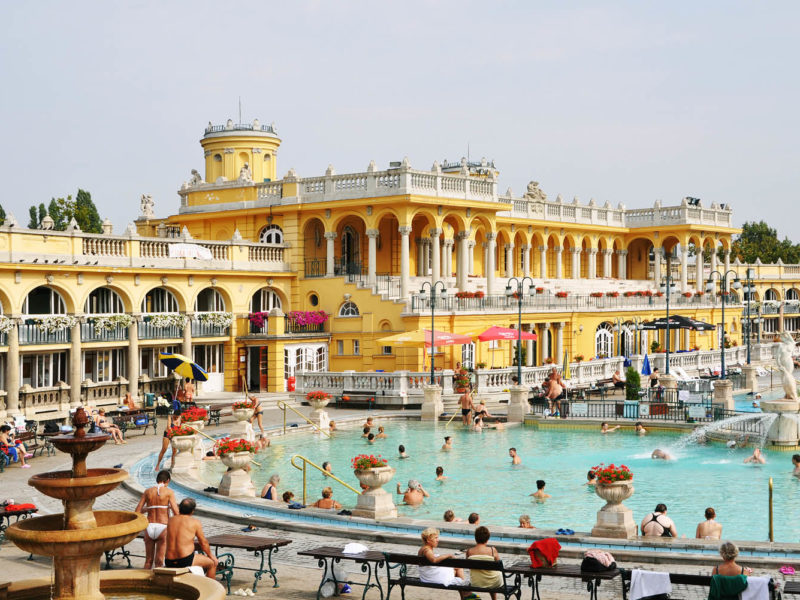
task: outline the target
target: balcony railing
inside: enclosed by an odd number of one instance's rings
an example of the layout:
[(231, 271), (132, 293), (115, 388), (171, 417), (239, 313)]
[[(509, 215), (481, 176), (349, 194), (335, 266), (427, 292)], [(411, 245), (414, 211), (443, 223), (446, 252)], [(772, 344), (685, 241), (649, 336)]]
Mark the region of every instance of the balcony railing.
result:
[(181, 327), (171, 325), (166, 327), (159, 328), (148, 322), (144, 321), (138, 323), (138, 331), (139, 339), (145, 340), (158, 339), (168, 339), (183, 338), (183, 331)]
[[(350, 261), (337, 256), (334, 260), (334, 275), (339, 276), (346, 276), (352, 282), (359, 278), (365, 274), (366, 265), (359, 261)], [(326, 259), (309, 259), (304, 261), (304, 276), (307, 278), (316, 278), (325, 277), (327, 273), (327, 264)]]
[(26, 345), (59, 344), (70, 343), (71, 339), (70, 329), (66, 328), (59, 331), (49, 332), (41, 330), (37, 325), (30, 323), (23, 323), (19, 325), (19, 345)]
[(301, 334), (309, 334), (324, 333), (325, 329), (325, 323), (300, 325), (288, 316), (284, 316), (284, 325), (286, 333)]
[(110, 330), (102, 329), (98, 332), (90, 321), (89, 323), (81, 323), (81, 338), (82, 342), (101, 342), (124, 341), (128, 340), (129, 336), (128, 327), (117, 326)]
[(224, 337), (229, 335), (229, 327), (220, 327), (194, 319), (191, 324), (192, 334), (193, 337)]

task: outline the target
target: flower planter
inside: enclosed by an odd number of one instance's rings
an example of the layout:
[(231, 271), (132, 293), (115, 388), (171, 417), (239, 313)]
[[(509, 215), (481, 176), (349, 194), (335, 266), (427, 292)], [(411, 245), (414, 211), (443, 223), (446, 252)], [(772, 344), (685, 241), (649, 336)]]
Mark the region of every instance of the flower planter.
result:
[(195, 436), (173, 436), (171, 440), (171, 444), (174, 452), (182, 453), (187, 452), (193, 449), (195, 442)]
[(235, 419), (240, 422), (245, 421), (252, 417), (253, 413), (253, 409), (240, 408), (238, 409), (233, 409), (232, 413)]
[(315, 412), (323, 409), (330, 403), (330, 397), (326, 398), (315, 398), (309, 399), (309, 403), (312, 408)]
[(172, 469), (172, 473), (192, 473), (196, 472), (198, 463), (195, 459), (194, 450), (197, 443), (197, 435), (176, 435), (172, 437), (170, 442), (173, 450), (174, 457), (174, 461)]
[(608, 503), (606, 506), (612, 506), (619, 505), (633, 495), (634, 491), (633, 480), (619, 481), (608, 484), (597, 484), (595, 487), (596, 494)]
[(252, 482), (249, 472), (243, 469), (251, 462), (252, 454), (248, 451), (243, 451), (239, 452), (229, 452), (220, 456), (220, 460), (229, 469), (223, 476), (218, 487), (218, 493), (223, 496), (246, 497), (255, 497), (255, 487)]
[(597, 513), (597, 521), (590, 535), (596, 537), (630, 539), (637, 536), (637, 526), (633, 519), (631, 508), (627, 508), (622, 502), (632, 496), (634, 492), (633, 480), (611, 482), (610, 484), (596, 484), (595, 489), (597, 495), (607, 502)]
[(202, 421), (187, 421), (184, 423), (185, 425), (193, 428), (199, 431), (203, 430), (205, 425), (205, 421), (200, 420)]
[(382, 488), (394, 477), (395, 469), (389, 466), (383, 466), (370, 469), (354, 469), (354, 474), (366, 489), (358, 496), (357, 504), (353, 512), (354, 516), (376, 519), (393, 519), (397, 517), (397, 510), (392, 499), (392, 495)]
[(232, 470), (241, 469), (248, 465), (252, 457), (251, 453), (247, 451), (241, 452), (229, 452), (220, 456), (221, 462), (227, 467)]

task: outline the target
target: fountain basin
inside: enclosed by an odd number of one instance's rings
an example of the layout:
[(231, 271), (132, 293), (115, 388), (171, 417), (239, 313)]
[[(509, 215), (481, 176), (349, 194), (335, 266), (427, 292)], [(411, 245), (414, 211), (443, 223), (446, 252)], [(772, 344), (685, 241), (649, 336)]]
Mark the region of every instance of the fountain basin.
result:
[(75, 437), (72, 435), (62, 435), (51, 437), (49, 441), (59, 450), (68, 454), (87, 454), (103, 446), (110, 436), (103, 433), (97, 433), (93, 434), (86, 434), (82, 437)]
[(106, 469), (88, 469), (86, 477), (72, 477), (72, 471), (58, 471), (39, 474), (29, 478), (28, 483), (46, 496), (63, 500), (83, 500), (94, 499), (111, 491), (128, 478), (128, 472), (121, 469), (104, 468)]
[(98, 556), (105, 551), (119, 547), (128, 543), (147, 527), (148, 521), (144, 515), (122, 511), (94, 511), (94, 516), (97, 523), (97, 528), (64, 530), (64, 514), (58, 514), (32, 518), (20, 521), (8, 527), (5, 533), (7, 537), (23, 550), (37, 555), (61, 557), (75, 557)]

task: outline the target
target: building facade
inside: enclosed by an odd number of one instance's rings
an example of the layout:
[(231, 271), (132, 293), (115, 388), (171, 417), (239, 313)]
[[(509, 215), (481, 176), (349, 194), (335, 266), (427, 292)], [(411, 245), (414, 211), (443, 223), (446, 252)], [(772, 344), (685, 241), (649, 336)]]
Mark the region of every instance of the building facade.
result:
[[(195, 172), (180, 188), (177, 211), (158, 217), (151, 197), (141, 198), (141, 216), (121, 234), (112, 234), (110, 222), (102, 235), (84, 234), (73, 224), (64, 232), (24, 229), (10, 215), (0, 232), (0, 414), (62, 417), (79, 402), (114, 403), (128, 391), (135, 397), (172, 388), (174, 383), (157, 360), (159, 350), (177, 351), (192, 357), (212, 374), (208, 388), (284, 391), (299, 372), (425, 372), (432, 358), (421, 348), (395, 347), (381, 340), (391, 335), (430, 327), (430, 299), (419, 295), (423, 282), (444, 282), (449, 297), (436, 300), (436, 329), (474, 335), (493, 325), (518, 326), (520, 307), (514, 293), (523, 278), (521, 324), (539, 338), (524, 345), (524, 365), (531, 366), (581, 357), (585, 360), (657, 350), (665, 335), (641, 331), (637, 324), (663, 315), (667, 301), (661, 290), (668, 273), (674, 285), (669, 298), (672, 312), (719, 325), (717, 333), (674, 332), (670, 345), (673, 352), (741, 344), (748, 324), (742, 310), (750, 300), (750, 333), (755, 337), (800, 329), (800, 268), (796, 265), (741, 265), (730, 260), (731, 239), (736, 233), (730, 207), (686, 198), (675, 205), (638, 208), (549, 198), (535, 181), (521, 194), (498, 192), (498, 171), (491, 162), (434, 163), (429, 170), (414, 169), (406, 158), (381, 170), (372, 161), (364, 172), (338, 175), (331, 165), (322, 176), (304, 178), (290, 168), (281, 180), (276, 178), (280, 141), (274, 125), (228, 123), (208, 126), (202, 139), (206, 173)], [(435, 368), (509, 366), (516, 356), (513, 345), (490, 342), (436, 349)], [(726, 271), (743, 277), (753, 268), (754, 291), (747, 296), (717, 280)], [(714, 290), (706, 292), (706, 280), (715, 271)]]

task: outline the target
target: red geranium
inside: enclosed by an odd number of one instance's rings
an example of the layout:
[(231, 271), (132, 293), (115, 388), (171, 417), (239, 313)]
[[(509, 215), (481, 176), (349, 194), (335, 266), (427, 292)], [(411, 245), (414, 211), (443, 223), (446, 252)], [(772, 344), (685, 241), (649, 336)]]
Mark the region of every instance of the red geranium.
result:
[(186, 409), (182, 412), (182, 420), (188, 422), (202, 421), (206, 419), (208, 414), (206, 409), (201, 408), (197, 407), (194, 407)]
[(233, 403), (232, 407), (234, 410), (243, 409), (251, 409), (255, 406), (254, 405), (251, 401), (247, 400), (248, 401), (238, 401)]
[(190, 436), (195, 434), (196, 432), (194, 428), (184, 425), (170, 427), (167, 431), (167, 437), (171, 439), (172, 437), (177, 436)]
[(255, 446), (250, 442), (244, 439), (233, 439), (225, 438), (216, 442), (217, 450), (217, 454), (220, 456), (230, 453), (243, 452), (247, 452), (254, 453), (256, 450)]
[(627, 466), (623, 465), (616, 466), (615, 464), (606, 465), (602, 462), (600, 465), (596, 466), (591, 469), (597, 478), (599, 484), (607, 485), (619, 481), (625, 481), (632, 480), (633, 474)]
[(353, 469), (359, 470), (363, 470), (387, 466), (389, 462), (385, 459), (383, 459), (381, 455), (370, 455), (362, 454), (353, 458), (351, 462)]
[(326, 400), (331, 398), (331, 394), (323, 391), (313, 391), (308, 393), (307, 393), (306, 397), (307, 401), (319, 401)]

